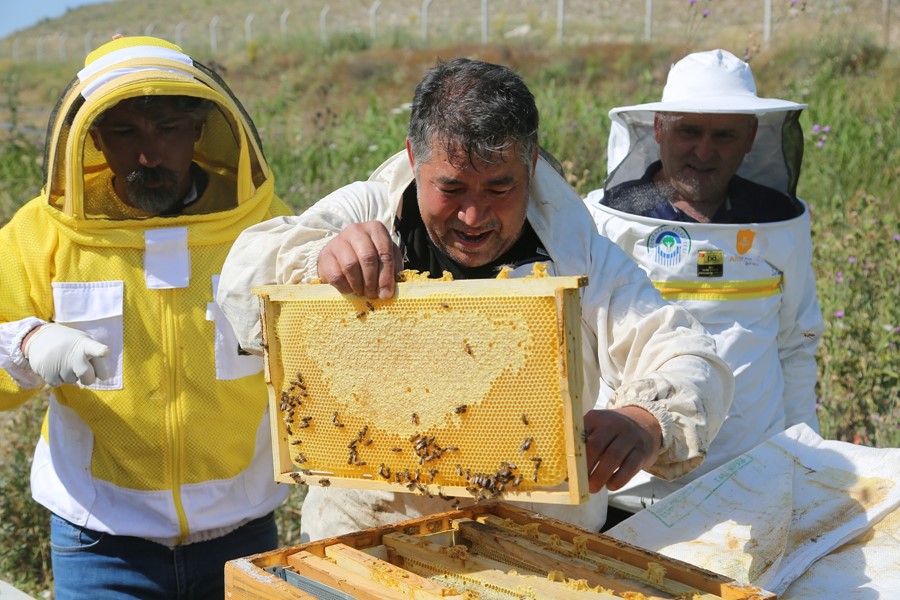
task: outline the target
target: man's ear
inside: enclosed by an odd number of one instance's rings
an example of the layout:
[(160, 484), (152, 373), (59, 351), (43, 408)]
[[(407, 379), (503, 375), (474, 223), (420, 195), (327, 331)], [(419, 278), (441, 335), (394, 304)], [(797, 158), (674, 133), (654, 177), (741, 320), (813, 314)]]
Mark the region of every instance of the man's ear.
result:
[(195, 141), (199, 141), (202, 134), (205, 121), (195, 121)]
[(654, 115), (654, 138), (658, 145), (659, 143), (660, 145), (662, 136), (664, 124), (660, 113), (656, 112)]
[(748, 137), (748, 147), (746, 153), (747, 154), (751, 151), (753, 146), (758, 129), (759, 119), (755, 116), (756, 115), (752, 116), (752, 120)]
[(413, 173), (415, 173), (416, 165), (415, 157), (412, 150), (411, 145), (409, 138), (406, 138), (406, 149), (409, 162)]

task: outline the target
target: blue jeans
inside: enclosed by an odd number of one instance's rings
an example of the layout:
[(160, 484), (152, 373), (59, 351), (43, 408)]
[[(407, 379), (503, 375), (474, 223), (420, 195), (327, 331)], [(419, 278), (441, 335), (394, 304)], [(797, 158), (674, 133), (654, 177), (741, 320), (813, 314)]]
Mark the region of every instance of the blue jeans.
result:
[(171, 548), (140, 538), (105, 534), (77, 526), (51, 513), (51, 553), (56, 600), (99, 600), (131, 598), (169, 600), (224, 599), (224, 565), (228, 560), (276, 549), (278, 541), (274, 512), (246, 524), (227, 535), (207, 541)]

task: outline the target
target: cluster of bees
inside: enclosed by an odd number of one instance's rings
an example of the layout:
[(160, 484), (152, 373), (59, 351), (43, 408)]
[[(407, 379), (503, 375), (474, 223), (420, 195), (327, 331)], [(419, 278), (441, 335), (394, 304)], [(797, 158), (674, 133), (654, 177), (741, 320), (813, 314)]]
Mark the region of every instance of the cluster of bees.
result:
[[(472, 474), (471, 469), (456, 465), (456, 475), (465, 479), (465, 488), (478, 502), (498, 498), (505, 490), (520, 486), (524, 476), (515, 463), (503, 461), (494, 473), (477, 472)], [(309, 396), (309, 392), (301, 374), (297, 373), (281, 393), (279, 408), (289, 436), (293, 436), (293, 430), (308, 428), (313, 420), (311, 416), (296, 416), (297, 411)], [(440, 469), (433, 467), (424, 472), (417, 468), (414, 473), (410, 469), (394, 470), (382, 462), (377, 469), (377, 475), (386, 480), (393, 480), (411, 491), (434, 497), (428, 485), (433, 485)], [(456, 446), (441, 446), (433, 435), (422, 435), (416, 432), (407, 440), (412, 446), (412, 452), (420, 465), (439, 459), (448, 453), (459, 451)], [(347, 445), (348, 453), (347, 464), (361, 467), (367, 465), (366, 461), (360, 459), (360, 449), (373, 443), (368, 424), (364, 426)], [(537, 483), (542, 457), (529, 457), (533, 467), (532, 480)], [(524, 438), (519, 448), (521, 454), (532, 449), (535, 437), (529, 436)], [(295, 464), (302, 465), (307, 462), (307, 456), (293, 448), (292, 457)], [(340, 428), (345, 426), (336, 410), (331, 417), (331, 425)], [(455, 407), (454, 414), (461, 415), (468, 413), (468, 405), (462, 404)], [(294, 472), (290, 475), (296, 483), (306, 483), (301, 473)], [(330, 480), (321, 477), (317, 482), (324, 487), (330, 485)], [(418, 426), (419, 420), (417, 413), (411, 413), (411, 422)], [(530, 425), (527, 417), (523, 412), (520, 418), (523, 425)], [(300, 439), (291, 439), (290, 444), (294, 447), (301, 445)], [(404, 452), (403, 448), (393, 447), (392, 452), (399, 454)], [(439, 492), (440, 497), (449, 501), (454, 499)], [(455, 499), (454, 508), (459, 505), (459, 499)], [(371, 474), (365, 474), (365, 478), (372, 478)]]
[[(303, 404), (303, 400), (309, 396), (307, 388), (300, 373), (297, 373), (295, 379), (290, 381), (288, 388), (281, 392), (279, 408), (289, 436), (292, 435), (292, 427), (295, 426), (295, 411)], [(303, 416), (296, 425), (297, 428), (304, 428), (309, 427), (312, 416)], [(295, 440), (291, 443), (299, 443), (299, 440)]]

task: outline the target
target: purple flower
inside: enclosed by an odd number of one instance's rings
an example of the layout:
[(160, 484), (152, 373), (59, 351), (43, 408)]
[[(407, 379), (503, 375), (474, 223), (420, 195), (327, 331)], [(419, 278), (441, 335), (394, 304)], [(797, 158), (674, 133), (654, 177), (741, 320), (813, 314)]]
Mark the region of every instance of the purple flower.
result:
[(857, 258), (852, 256), (848, 258), (848, 262), (851, 264), (856, 264), (857, 262)]
[(821, 149), (822, 148), (825, 146), (824, 142), (820, 140), (816, 144), (817, 147)]
[(893, 236), (893, 240), (896, 241), (900, 241), (900, 234), (894, 234)]
[(844, 279), (844, 275), (842, 271), (840, 271), (836, 274), (835, 281), (837, 283), (842, 283)]
[(831, 130), (830, 125), (825, 125), (823, 129), (823, 130), (825, 133), (829, 133)]
[(841, 310), (839, 310), (834, 312), (834, 317), (837, 318), (842, 318), (845, 316), (845, 312)]
[(703, 18), (704, 18), (708, 17), (711, 13), (711, 10), (709, 9), (705, 9), (703, 12)]
[(821, 130), (821, 126), (817, 123), (813, 125), (812, 130), (813, 133), (818, 134)]
[(688, 0), (689, 5), (692, 6), (696, 4), (697, 0)]

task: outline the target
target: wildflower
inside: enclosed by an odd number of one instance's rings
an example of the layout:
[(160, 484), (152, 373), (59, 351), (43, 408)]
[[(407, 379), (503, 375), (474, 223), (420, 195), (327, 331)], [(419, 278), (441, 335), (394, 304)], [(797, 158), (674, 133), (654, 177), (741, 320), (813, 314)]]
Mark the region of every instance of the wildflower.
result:
[(834, 317), (839, 319), (844, 317), (845, 316), (845, 312), (843, 310), (839, 310), (834, 312)]
[(821, 132), (821, 126), (817, 123), (815, 124), (814, 124), (812, 128), (812, 132), (815, 134), (817, 134)]
[(900, 241), (900, 234), (894, 234), (892, 239), (895, 241)]
[(851, 264), (856, 264), (857, 262), (857, 258), (853, 256), (852, 256), (848, 258), (848, 262)]
[(696, 4), (697, 0), (688, 0), (689, 5), (693, 6), (694, 5)]
[(822, 148), (824, 147), (824, 141), (820, 140), (816, 143), (816, 146), (821, 149)]
[(831, 130), (830, 125), (825, 125), (823, 129), (823, 130), (825, 133), (829, 133)]
[(711, 10), (709, 9), (705, 9), (703, 12), (703, 18), (704, 18), (708, 17), (711, 13)]
[(844, 279), (844, 275), (842, 271), (840, 271), (836, 274), (835, 278), (835, 282), (838, 283), (842, 283)]

